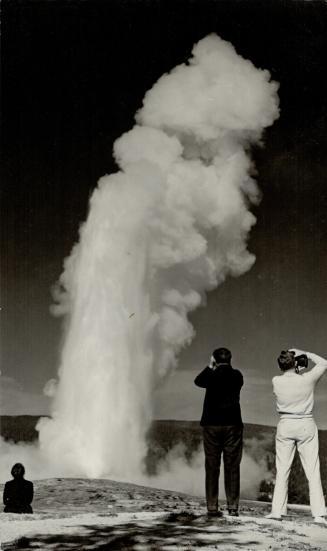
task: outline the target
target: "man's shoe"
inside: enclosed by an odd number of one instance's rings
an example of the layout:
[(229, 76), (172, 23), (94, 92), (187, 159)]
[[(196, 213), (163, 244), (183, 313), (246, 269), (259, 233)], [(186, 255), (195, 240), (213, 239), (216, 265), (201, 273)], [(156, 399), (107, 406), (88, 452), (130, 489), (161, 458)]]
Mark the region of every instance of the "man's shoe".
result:
[(239, 513), (237, 509), (229, 509), (228, 512), (229, 516), (231, 516), (238, 517), (239, 515)]
[(321, 516), (316, 516), (318, 517), (314, 517), (314, 523), (316, 524), (327, 525), (327, 521), (325, 517)]
[(271, 513), (267, 515), (265, 515), (265, 518), (273, 520), (280, 520), (280, 521), (282, 520), (282, 516), (277, 514)]
[(207, 513), (208, 517), (214, 517), (219, 518), (223, 517), (223, 515), (222, 511), (218, 510), (208, 510)]

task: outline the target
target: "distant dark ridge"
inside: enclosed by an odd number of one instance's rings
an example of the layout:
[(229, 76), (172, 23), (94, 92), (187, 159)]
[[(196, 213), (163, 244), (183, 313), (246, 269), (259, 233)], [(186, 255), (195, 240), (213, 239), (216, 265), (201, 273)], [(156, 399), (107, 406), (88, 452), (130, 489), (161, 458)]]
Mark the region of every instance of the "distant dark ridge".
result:
[[(162, 444), (162, 438), (169, 441), (170, 446), (180, 441), (188, 442), (192, 440), (192, 449), (196, 448), (196, 443), (200, 441), (201, 437), (201, 429), (199, 421), (190, 420), (154, 420), (148, 433), (148, 437), (151, 441), (160, 439)], [(0, 435), (6, 440), (10, 440), (14, 442), (31, 442), (37, 440), (38, 436), (38, 432), (35, 427), (39, 419), (46, 416), (25, 415), (11, 416), (0, 416)], [(267, 425), (247, 423), (244, 426), (244, 435), (245, 439), (253, 438), (255, 437), (260, 439), (264, 436), (272, 436), (275, 432), (275, 427)], [(327, 441), (327, 430), (320, 430), (319, 433), (323, 441)]]
[[(199, 421), (191, 420), (165, 420), (154, 420), (152, 423), (152, 427), (150, 430), (162, 428), (160, 429), (167, 431), (172, 430), (173, 432), (177, 426), (179, 430), (192, 430), (199, 431), (200, 434), (202, 431)], [(268, 435), (269, 434), (276, 431), (276, 427), (268, 425), (259, 424), (245, 423), (244, 426), (244, 434), (245, 438), (249, 438), (253, 436), (261, 437), (260, 436), (264, 430)]]
[(32, 442), (38, 439), (38, 432), (35, 427), (37, 423), (41, 416), (29, 415), (20, 415), (16, 416), (0, 416), (0, 434), (3, 439), (8, 441), (12, 441), (16, 443), (21, 441), (24, 442)]
[[(192, 441), (191, 446), (192, 449), (196, 448), (201, 439), (201, 428), (198, 421), (178, 420), (154, 420), (150, 429), (148, 437), (152, 441), (162, 440), (166, 441), (169, 447), (180, 441), (188, 442)], [(31, 442), (37, 440), (38, 436), (38, 432), (35, 427), (41, 416), (29, 415), (8, 416), (0, 416), (0, 434), (4, 440), (16, 442), (22, 441), (25, 442)], [(245, 424), (244, 429), (244, 434), (245, 438), (258, 437), (263, 433), (269, 434), (276, 429), (270, 426), (255, 424)]]

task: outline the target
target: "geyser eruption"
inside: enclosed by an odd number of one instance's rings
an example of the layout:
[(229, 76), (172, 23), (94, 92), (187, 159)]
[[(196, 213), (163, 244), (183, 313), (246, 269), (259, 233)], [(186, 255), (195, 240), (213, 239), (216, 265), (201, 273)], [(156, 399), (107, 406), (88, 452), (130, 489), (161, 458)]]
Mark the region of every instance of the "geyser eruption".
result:
[(237, 55), (232, 45), (211, 34), (195, 46), (188, 64), (180, 65), (161, 78), (145, 96), (143, 106), (136, 116), (137, 125), (117, 140), (113, 152), (121, 171), (101, 178), (91, 198), (88, 218), (80, 231), (80, 240), (65, 263), (57, 299), (56, 312), (66, 317), (66, 333), (51, 420), (42, 420), (39, 427), (41, 448), (53, 463), (57, 460), (73, 473), (96, 477), (106, 475), (135, 481), (142, 471), (142, 462), (146, 452), (145, 437), (151, 418), (153, 388), (168, 371), (176, 366), (179, 351), (192, 340), (194, 331), (187, 317), (205, 298), (205, 292), (214, 288), (229, 275), (239, 276), (252, 266), (255, 258), (247, 251), (246, 241), (255, 219), (248, 206), (258, 198), (257, 186), (251, 177), (251, 161), (248, 155), (249, 146), (259, 141), (264, 129), (278, 117), (277, 83), (271, 82), (268, 71), (256, 69), (251, 62)]

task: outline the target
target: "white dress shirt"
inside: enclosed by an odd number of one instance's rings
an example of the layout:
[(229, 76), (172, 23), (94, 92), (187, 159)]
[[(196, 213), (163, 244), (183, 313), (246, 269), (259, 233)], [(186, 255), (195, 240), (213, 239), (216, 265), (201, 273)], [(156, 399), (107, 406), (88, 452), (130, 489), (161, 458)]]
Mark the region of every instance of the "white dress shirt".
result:
[(276, 376), (272, 379), (273, 387), (273, 391), (276, 397), (277, 412), (280, 414), (281, 418), (303, 418), (312, 417), (314, 402), (314, 389), (317, 382), (327, 369), (327, 360), (315, 354), (307, 352), (308, 358), (315, 363), (314, 367), (308, 372), (296, 374), (293, 370), (284, 372), (281, 376)]

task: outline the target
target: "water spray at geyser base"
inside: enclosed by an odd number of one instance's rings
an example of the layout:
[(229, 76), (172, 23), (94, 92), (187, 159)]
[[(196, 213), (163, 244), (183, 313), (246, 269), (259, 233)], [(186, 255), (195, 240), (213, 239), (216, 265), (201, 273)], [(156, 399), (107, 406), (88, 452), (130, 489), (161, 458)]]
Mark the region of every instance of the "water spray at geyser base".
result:
[(205, 293), (215, 288), (229, 275), (238, 276), (250, 269), (255, 259), (247, 250), (247, 238), (255, 219), (249, 208), (258, 201), (258, 188), (251, 176), (253, 170), (248, 147), (259, 142), (264, 129), (278, 117), (277, 83), (271, 81), (269, 71), (256, 69), (251, 62), (237, 55), (232, 45), (215, 35), (209, 35), (194, 46), (191, 59), (161, 77), (145, 96), (142, 107), (136, 115), (137, 124), (114, 143), (114, 154), (121, 171), (101, 178), (91, 198), (88, 218), (80, 230), (80, 240), (66, 260), (57, 295), (56, 313), (65, 316), (66, 331), (58, 382), (53, 402), (51, 419), (42, 419), (38, 425), (40, 451), (55, 471), (77, 476), (102, 477), (139, 482), (145, 479), (143, 464), (146, 453), (146, 433), (152, 420), (152, 397), (154, 388), (177, 364), (178, 352), (192, 341), (194, 330), (186, 316), (205, 300)]

